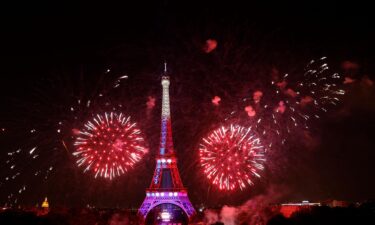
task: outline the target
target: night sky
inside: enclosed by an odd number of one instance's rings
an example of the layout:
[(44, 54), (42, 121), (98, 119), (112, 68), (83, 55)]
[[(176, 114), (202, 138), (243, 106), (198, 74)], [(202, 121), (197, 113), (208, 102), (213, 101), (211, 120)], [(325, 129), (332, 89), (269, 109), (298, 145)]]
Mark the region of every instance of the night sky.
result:
[[(375, 72), (374, 61), (375, 19), (370, 7), (359, 2), (330, 4), (314, 2), (305, 5), (291, 4), (267, 5), (211, 2), (203, 3), (164, 1), (151, 3), (142, 2), (130, 5), (98, 5), (90, 4), (54, 5), (11, 5), (3, 8), (1, 23), (0, 128), (4, 128), (0, 134), (0, 204), (7, 203), (7, 194), (17, 192), (26, 183), (28, 188), (18, 198), (19, 203), (33, 205), (47, 195), (53, 205), (80, 206), (88, 204), (112, 207), (140, 206), (145, 194), (144, 189), (149, 186), (155, 165), (153, 158), (158, 147), (160, 127), (161, 93), (160, 79), (164, 60), (168, 62), (171, 79), (171, 105), (174, 142), (183, 183), (189, 188), (189, 196), (194, 204), (204, 203), (213, 206), (228, 204), (241, 204), (252, 197), (266, 193), (271, 186), (282, 194), (274, 201), (300, 201), (306, 199), (317, 201), (332, 199), (359, 201), (375, 198), (374, 162), (375, 126)], [(269, 158), (263, 177), (252, 187), (235, 193), (223, 193), (210, 186), (200, 171), (197, 148), (200, 138), (223, 120), (246, 91), (270, 79), (270, 71), (275, 68), (282, 73), (292, 73), (296, 79), (309, 60), (327, 55), (332, 69), (356, 81), (342, 86), (347, 92), (338, 106), (311, 125), (311, 139), (298, 141), (298, 132), (290, 134), (289, 142)], [(124, 111), (139, 123), (150, 146), (150, 152), (131, 172), (114, 181), (96, 180), (76, 166), (71, 153), (73, 148), (72, 129), (78, 128), (95, 113), (114, 109)], [(31, 160), (28, 154), (17, 156), (17, 168), (23, 171), (17, 179), (5, 182), (4, 178), (14, 173), (5, 162), (9, 159), (7, 154), (21, 148), (27, 151), (38, 145), (39, 159)], [(33, 178), (34, 171), (47, 169), (52, 162), (54, 169), (48, 180)], [(218, 45), (210, 54), (202, 51), (207, 39), (217, 40)], [(130, 76), (118, 88), (112, 87), (119, 76)], [(211, 100), (216, 94), (222, 98), (222, 104), (218, 107), (212, 105)], [(150, 96), (156, 99), (154, 108), (148, 110), (146, 104)], [(90, 107), (77, 106), (78, 98), (83, 102), (92, 101)]]

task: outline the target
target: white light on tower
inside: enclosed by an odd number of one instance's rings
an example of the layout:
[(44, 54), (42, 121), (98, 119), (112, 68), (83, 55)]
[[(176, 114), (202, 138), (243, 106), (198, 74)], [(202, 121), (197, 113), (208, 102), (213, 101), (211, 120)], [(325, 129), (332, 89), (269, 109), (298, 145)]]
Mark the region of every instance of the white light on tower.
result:
[(166, 222), (170, 221), (171, 217), (170, 213), (166, 211), (164, 211), (160, 214), (161, 216), (162, 221)]

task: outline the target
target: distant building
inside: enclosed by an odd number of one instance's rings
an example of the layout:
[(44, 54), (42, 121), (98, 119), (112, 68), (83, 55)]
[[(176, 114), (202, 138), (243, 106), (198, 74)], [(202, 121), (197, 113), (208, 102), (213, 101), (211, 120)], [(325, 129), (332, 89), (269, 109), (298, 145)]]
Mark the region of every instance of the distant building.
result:
[(41, 208), (37, 209), (37, 214), (38, 216), (42, 216), (48, 214), (49, 212), (49, 203), (47, 197), (45, 197), (44, 201), (42, 203)]
[(47, 197), (45, 197), (45, 200), (43, 202), (41, 207), (44, 209), (49, 209), (49, 205)]
[(311, 203), (308, 201), (303, 201), (299, 203), (286, 203), (279, 205), (278, 204), (278, 209), (281, 214), (285, 217), (288, 218), (290, 217), (296, 212), (302, 211), (311, 210), (312, 207), (320, 206), (323, 204), (319, 203)]

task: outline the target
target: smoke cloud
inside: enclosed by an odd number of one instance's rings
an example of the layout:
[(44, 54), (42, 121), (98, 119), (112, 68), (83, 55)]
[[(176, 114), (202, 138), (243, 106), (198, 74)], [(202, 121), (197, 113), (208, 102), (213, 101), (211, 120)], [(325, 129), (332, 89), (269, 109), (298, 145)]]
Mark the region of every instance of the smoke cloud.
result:
[(272, 210), (271, 205), (276, 203), (280, 201), (288, 192), (284, 186), (276, 185), (271, 185), (264, 194), (259, 195), (254, 197), (250, 199), (241, 206), (223, 206), (219, 213), (212, 210), (205, 210), (205, 224), (212, 224), (216, 222), (221, 222), (227, 225), (239, 225), (243, 224), (256, 225), (263, 225), (267, 224), (268, 220), (277, 214), (279, 212), (276, 210)]
[(364, 76), (361, 81), (361, 83), (365, 85), (366, 86), (370, 86), (371, 88), (374, 84), (374, 80), (373, 82), (369, 77), (365, 76)]
[(213, 210), (207, 209), (204, 212), (205, 216), (204, 221), (205, 224), (212, 224), (219, 221), (219, 216), (217, 212)]
[(246, 105), (245, 110), (247, 113), (249, 117), (253, 117), (257, 114), (256, 113), (252, 106), (247, 106)]
[(213, 100), (212, 98), (212, 102), (215, 106), (219, 106), (221, 99), (219, 96), (214, 96)]
[(285, 89), (286, 85), (287, 87), (287, 83), (284, 79), (284, 81), (278, 82), (276, 85), (281, 89)]
[(295, 96), (296, 98), (297, 94), (293, 89), (289, 88), (284, 92), (287, 96), (288, 95), (294, 98)]
[(118, 214), (120, 213), (115, 213), (115, 215), (114, 213), (108, 222), (109, 225), (129, 225), (130, 223), (129, 219), (126, 215)]
[(284, 101), (280, 101), (278, 105), (275, 110), (275, 111), (283, 114), (285, 112), (286, 108)]
[(350, 84), (356, 81), (354, 80), (356, 79), (353, 79), (349, 77), (345, 77), (344, 82), (343, 80), (343, 84)]
[(216, 40), (212, 39), (208, 39), (208, 41), (207, 39), (204, 47), (203, 50), (205, 53), (209, 53), (216, 49), (217, 45), (218, 44)]
[(359, 69), (359, 64), (351, 61), (344, 61), (341, 65), (342, 69), (347, 70), (355, 70)]
[(259, 103), (263, 95), (263, 92), (258, 90), (259, 91), (255, 91), (253, 94), (253, 99), (255, 103)]
[(148, 101), (146, 103), (147, 109), (151, 110), (152, 109), (155, 107), (155, 103), (156, 99), (154, 97), (150, 96), (148, 96)]
[(310, 96), (306, 96), (304, 97), (300, 100), (300, 104), (301, 106), (305, 106), (313, 101), (313, 98)]
[(220, 215), (221, 221), (222, 222), (226, 225), (235, 225), (237, 224), (236, 221), (238, 214), (238, 208), (235, 207), (225, 206), (221, 209)]

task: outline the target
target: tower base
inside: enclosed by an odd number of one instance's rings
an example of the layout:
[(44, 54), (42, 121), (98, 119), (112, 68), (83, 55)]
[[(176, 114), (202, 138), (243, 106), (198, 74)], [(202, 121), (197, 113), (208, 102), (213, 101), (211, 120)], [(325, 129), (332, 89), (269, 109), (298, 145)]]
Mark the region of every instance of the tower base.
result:
[(149, 212), (156, 207), (160, 205), (167, 204), (171, 204), (176, 206), (182, 209), (183, 211), (189, 219), (195, 214), (195, 210), (189, 199), (186, 191), (152, 191), (150, 190), (146, 192), (146, 197), (141, 206), (139, 210), (140, 215), (141, 215), (145, 218), (146, 218)]

